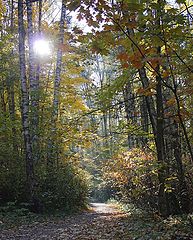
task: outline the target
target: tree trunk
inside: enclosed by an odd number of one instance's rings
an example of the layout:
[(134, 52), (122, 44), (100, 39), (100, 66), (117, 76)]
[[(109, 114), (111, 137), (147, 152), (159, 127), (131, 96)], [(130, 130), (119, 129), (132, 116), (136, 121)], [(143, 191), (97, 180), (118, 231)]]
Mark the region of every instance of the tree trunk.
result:
[(21, 97), (22, 122), (23, 130), (24, 142), (26, 158), (26, 166), (27, 184), (27, 188), (29, 200), (32, 201), (34, 194), (34, 168), (32, 152), (32, 148), (29, 130), (29, 97), (27, 83), (26, 71), (25, 50), (25, 34), (23, 18), (23, 0), (18, 0), (18, 20), (19, 42), (19, 51), (20, 69), (21, 91), (22, 94)]
[[(9, 113), (12, 124), (12, 131), (13, 147), (14, 153), (18, 158), (19, 153), (19, 149), (18, 149), (16, 133), (15, 120), (16, 119), (15, 114), (15, 94), (14, 87), (15, 83), (14, 82), (15, 80), (14, 75), (15, 73), (11, 70), (10, 69), (10, 73), (9, 77), (6, 82), (7, 86), (8, 99), (9, 107)], [(15, 1), (11, 0), (11, 4), (10, 23), (10, 29), (12, 34), (13, 34), (14, 28), (14, 2)], [(13, 51), (12, 49), (12, 54), (14, 54)]]
[(33, 47), (34, 41), (33, 25), (32, 14), (32, 2), (31, 0), (27, 0), (26, 2), (27, 8), (27, 17), (28, 29), (27, 27), (28, 33), (29, 53), (29, 73), (30, 93), (30, 108), (31, 112), (30, 117), (30, 131), (32, 147), (33, 158), (36, 163), (38, 160), (39, 152), (38, 145), (39, 147), (38, 140), (39, 136), (38, 136), (39, 116), (38, 118), (39, 100), (39, 78), (36, 77), (35, 58)]
[(181, 147), (180, 143), (179, 130), (177, 123), (174, 122), (173, 125), (173, 142), (174, 156), (176, 161), (177, 167), (177, 173), (179, 184), (179, 193), (181, 212), (184, 213), (189, 213), (190, 211), (190, 198), (188, 189), (185, 177), (184, 169), (182, 161)]
[(64, 38), (64, 26), (66, 15), (66, 7), (64, 1), (64, 0), (62, 2), (61, 16), (60, 21), (59, 44), (59, 47), (57, 53), (57, 58), (56, 69), (54, 85), (54, 93), (53, 106), (53, 110), (52, 119), (54, 123), (57, 120), (59, 107), (59, 90), (61, 78), (62, 64), (62, 49), (61, 45), (63, 44)]
[[(149, 130), (149, 122), (148, 113), (145, 97), (142, 97), (141, 104), (140, 103), (141, 118), (141, 122), (142, 128), (145, 134), (148, 134)], [(143, 136), (141, 140), (142, 144), (143, 147), (147, 146), (148, 141), (148, 137), (147, 136)]]
[[(125, 108), (127, 123), (128, 125), (132, 124), (136, 124), (133, 122), (135, 121), (134, 117), (135, 107), (135, 102), (134, 95), (132, 89), (131, 83), (128, 79), (128, 81), (123, 91), (123, 95), (124, 99)], [(131, 150), (134, 146), (135, 148), (135, 140), (134, 133), (129, 133), (128, 136), (128, 141), (129, 147)]]
[(54, 137), (56, 133), (56, 123), (58, 118), (59, 106), (59, 90), (61, 78), (62, 66), (62, 47), (61, 47), (64, 41), (64, 26), (66, 15), (66, 10), (65, 1), (63, 0), (62, 1), (61, 15), (60, 22), (60, 27), (58, 47), (57, 56), (56, 68), (54, 84), (54, 90), (53, 105), (53, 109), (51, 121), (51, 135), (48, 144), (48, 154), (47, 158), (48, 167), (53, 167), (55, 160), (55, 163), (58, 162), (57, 156), (58, 156), (57, 152), (58, 147), (54, 141)]
[[(159, 167), (158, 175), (159, 181), (158, 203), (159, 212), (164, 216), (168, 216), (168, 206), (165, 191), (165, 177), (166, 179), (165, 170), (165, 164), (164, 137), (163, 133), (164, 129), (164, 123), (163, 108), (163, 104), (162, 85), (162, 81), (160, 77), (161, 76), (156, 76), (157, 85), (156, 88), (156, 100), (157, 116), (157, 120), (156, 143), (157, 155)], [(155, 69), (159, 72), (159, 66)]]
[[(156, 121), (156, 111), (154, 103), (154, 100), (152, 96), (145, 96), (145, 98), (147, 109), (149, 114), (149, 118), (151, 123), (154, 136), (156, 135), (157, 122)], [(138, 71), (139, 73), (140, 79), (142, 83), (144, 89), (148, 87), (149, 85), (149, 80), (146, 74), (146, 71), (144, 67), (143, 67)], [(156, 142), (156, 139), (155, 140)]]

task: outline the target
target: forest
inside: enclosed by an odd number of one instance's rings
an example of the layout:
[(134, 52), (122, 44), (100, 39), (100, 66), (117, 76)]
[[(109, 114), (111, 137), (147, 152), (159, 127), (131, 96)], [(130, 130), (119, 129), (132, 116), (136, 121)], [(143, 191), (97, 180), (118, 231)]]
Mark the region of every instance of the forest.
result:
[[(189, 0), (18, 0), (0, 0), (0, 232), (0, 239), (116, 239), (143, 239), (193, 240), (193, 70), (193, 24), (193, 2)], [(24, 227), (26, 222), (37, 230), (37, 235)], [(55, 225), (51, 225), (52, 235), (44, 224), (52, 224), (53, 220)], [(39, 230), (43, 225), (47, 235)], [(19, 227), (24, 229), (22, 233), (17, 232)], [(12, 228), (15, 233), (15, 238), (11, 235)], [(58, 230), (65, 229), (59, 236)]]

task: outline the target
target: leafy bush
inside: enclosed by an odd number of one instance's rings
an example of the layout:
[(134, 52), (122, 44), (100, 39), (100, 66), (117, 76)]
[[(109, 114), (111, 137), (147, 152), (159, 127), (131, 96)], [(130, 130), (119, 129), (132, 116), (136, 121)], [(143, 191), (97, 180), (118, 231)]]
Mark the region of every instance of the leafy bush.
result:
[(1, 181), (0, 188), (0, 204), (4, 204), (6, 202), (12, 201), (16, 201), (21, 202), (26, 200), (26, 183), (25, 169), (22, 162), (18, 160), (18, 163), (14, 162), (9, 166), (5, 166), (3, 165), (0, 171), (0, 183)]
[[(82, 170), (76, 167), (69, 163), (65, 163), (58, 169), (53, 168), (51, 172), (48, 173), (45, 169), (41, 169), (40, 163), (36, 166), (40, 168), (36, 177), (37, 181), (36, 194), (43, 207), (47, 211), (61, 209), (69, 210), (71, 209), (83, 207), (87, 204), (88, 188), (88, 175)], [(4, 207), (6, 202), (13, 202), (20, 209), (19, 205), (24, 202), (28, 202), (26, 187), (26, 180), (25, 169), (22, 163), (18, 161), (18, 163), (13, 165), (12, 168), (7, 168), (3, 167), (0, 172), (0, 183), (1, 181), (0, 190), (0, 205)], [(11, 205), (6, 205), (11, 212)], [(31, 205), (27, 204), (29, 205), (24, 209), (29, 209)]]
[(103, 168), (103, 177), (105, 182), (107, 186), (111, 186), (111, 188), (115, 194), (118, 198), (128, 202), (129, 201), (141, 206), (147, 206), (145, 207), (155, 208), (155, 204), (157, 201), (156, 197), (157, 195), (157, 165), (155, 160), (153, 156), (149, 153), (144, 152), (141, 150), (136, 148), (131, 151), (125, 152), (121, 152), (117, 154), (111, 159), (107, 161)]
[(38, 191), (38, 195), (44, 206), (48, 210), (53, 210), (62, 209), (69, 210), (73, 208), (81, 208), (86, 206), (88, 193), (88, 177), (86, 173), (82, 170), (75, 167), (70, 164), (66, 164), (58, 169), (53, 170), (49, 175), (41, 176), (41, 178)]

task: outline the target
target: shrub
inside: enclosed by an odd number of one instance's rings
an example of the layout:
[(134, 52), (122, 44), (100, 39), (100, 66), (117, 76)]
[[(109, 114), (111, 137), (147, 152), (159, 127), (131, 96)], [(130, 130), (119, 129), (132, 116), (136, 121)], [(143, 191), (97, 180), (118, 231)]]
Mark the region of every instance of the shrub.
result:
[(86, 173), (82, 170), (73, 166), (70, 164), (66, 164), (60, 168), (53, 170), (49, 175), (41, 176), (40, 182), (38, 190), (38, 195), (44, 206), (46, 210), (54, 210), (61, 209), (70, 210), (76, 208), (81, 208), (85, 206), (87, 202), (88, 190), (88, 177)]
[(157, 195), (157, 165), (155, 160), (152, 154), (143, 151), (139, 149), (133, 149), (132, 151), (117, 153), (112, 159), (108, 160), (103, 168), (103, 177), (105, 181), (107, 186), (111, 186), (113, 191), (118, 198), (128, 202), (134, 203), (138, 205), (143, 206), (154, 208), (157, 206), (155, 206)]

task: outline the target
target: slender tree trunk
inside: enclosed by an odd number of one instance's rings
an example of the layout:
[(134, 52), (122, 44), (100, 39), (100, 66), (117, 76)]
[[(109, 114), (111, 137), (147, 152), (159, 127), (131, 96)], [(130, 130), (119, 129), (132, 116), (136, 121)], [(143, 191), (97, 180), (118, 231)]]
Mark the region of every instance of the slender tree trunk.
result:
[[(162, 85), (162, 81), (159, 75), (156, 78), (157, 82), (156, 91), (156, 98), (157, 118), (157, 124), (156, 141), (157, 155), (159, 166), (160, 164), (158, 174), (159, 182), (158, 203), (159, 211), (162, 215), (166, 216), (168, 215), (168, 211), (167, 202), (165, 191), (165, 177), (166, 179), (165, 170), (165, 164), (164, 137), (163, 133), (164, 129), (164, 124), (163, 105)], [(155, 69), (159, 72), (159, 66)]]
[[(157, 127), (156, 116), (156, 111), (154, 103), (154, 100), (152, 96), (145, 96), (145, 98), (147, 109), (149, 114), (149, 118), (151, 123), (154, 136), (156, 136)], [(143, 66), (140, 70), (139, 68), (139, 73), (140, 79), (142, 83), (144, 89), (148, 87), (149, 85), (149, 80), (146, 74), (146, 71), (144, 67)], [(156, 137), (155, 140), (156, 142)]]
[[(19, 155), (19, 151), (18, 149), (16, 133), (15, 120), (16, 119), (15, 114), (15, 97), (14, 84), (15, 86), (14, 80), (15, 82), (14, 74), (12, 70), (10, 70), (9, 80), (8, 78), (7, 81), (7, 89), (9, 105), (9, 111), (10, 117), (12, 124), (13, 148), (15, 155), (17, 156)], [(10, 23), (11, 34), (13, 34), (14, 28), (14, 2), (15, 1), (11, 0), (11, 4)], [(13, 51), (12, 49), (12, 53), (13, 55)]]
[(22, 94), (21, 97), (22, 122), (24, 139), (25, 152), (26, 156), (26, 165), (27, 185), (27, 189), (29, 197), (29, 200), (32, 201), (34, 194), (34, 168), (32, 152), (32, 148), (29, 129), (29, 97), (27, 83), (26, 70), (25, 49), (25, 34), (23, 18), (23, 0), (18, 0), (18, 20), (19, 42), (19, 51), (20, 69), (21, 91)]
[(66, 7), (64, 1), (65, 0), (62, 0), (62, 5), (60, 23), (59, 41), (59, 47), (57, 53), (57, 58), (56, 69), (54, 85), (54, 91), (53, 108), (53, 113), (52, 118), (53, 116), (53, 121), (55, 122), (58, 116), (59, 104), (59, 90), (61, 78), (62, 66), (62, 49), (61, 45), (63, 44), (64, 38), (64, 26), (66, 15)]
[[(135, 103), (134, 95), (132, 89), (131, 83), (132, 82), (128, 81), (123, 91), (124, 100), (125, 108), (127, 123), (130, 124), (135, 124), (134, 121)], [(128, 141), (129, 147), (131, 150), (134, 146), (135, 148), (135, 140), (134, 133), (129, 133), (128, 136)]]
[[(148, 134), (149, 130), (149, 122), (148, 113), (145, 97), (142, 97), (141, 104), (140, 103), (141, 119), (141, 123), (143, 131), (147, 134)], [(148, 140), (147, 136), (143, 137), (142, 138), (141, 143), (142, 141), (142, 146), (145, 147), (147, 145), (148, 141)]]
[[(42, 13), (42, 0), (39, 0), (38, 5), (39, 9), (38, 14), (38, 32), (40, 38), (41, 36), (41, 29)], [(41, 62), (37, 61), (36, 74), (36, 76), (37, 90), (41, 91), (40, 90), (40, 76), (41, 70), (40, 63)], [(36, 100), (39, 100), (39, 91), (38, 94), (38, 99)], [(39, 120), (38, 121), (39, 123)]]
[(190, 211), (190, 198), (188, 188), (185, 177), (184, 167), (182, 161), (181, 146), (180, 142), (179, 129), (178, 125), (174, 121), (173, 126), (173, 142), (174, 156), (176, 161), (177, 167), (177, 173), (179, 184), (179, 194), (181, 209), (182, 213), (189, 213)]
[(13, 147), (14, 153), (18, 158), (19, 152), (17, 142), (17, 133), (15, 125), (15, 119), (16, 121), (15, 112), (15, 99), (14, 84), (14, 80), (12, 76), (10, 76), (10, 77), (7, 81), (7, 87), (8, 101), (9, 113), (12, 124), (12, 133)]
[(1, 96), (1, 103), (4, 115), (5, 113), (6, 115), (7, 110), (5, 98), (5, 94), (4, 89), (2, 89)]
[(39, 108), (39, 78), (36, 77), (35, 58), (33, 47), (34, 39), (33, 27), (32, 12), (32, 2), (31, 0), (27, 0), (26, 2), (27, 8), (27, 15), (28, 29), (27, 27), (28, 33), (29, 53), (29, 72), (30, 92), (30, 108), (31, 112), (30, 117), (30, 128), (31, 138), (33, 158), (36, 163), (38, 160), (39, 152), (38, 145), (39, 147), (38, 140), (39, 136), (38, 132), (39, 120), (38, 112)]
[(64, 41), (64, 25), (66, 17), (66, 10), (65, 1), (63, 0), (62, 1), (61, 15), (60, 22), (60, 27), (58, 47), (57, 56), (56, 68), (54, 84), (54, 90), (53, 105), (53, 109), (51, 121), (51, 136), (48, 143), (48, 166), (53, 166), (55, 160), (55, 164), (58, 160), (57, 159), (58, 154), (57, 153), (58, 146), (57, 148), (55, 141), (54, 143), (54, 138), (56, 131), (56, 123), (58, 118), (59, 106), (59, 90), (61, 78), (62, 66), (62, 47), (61, 47)]

